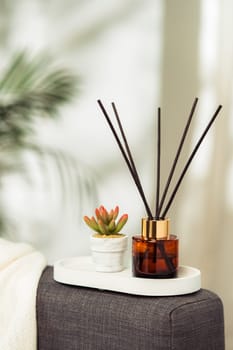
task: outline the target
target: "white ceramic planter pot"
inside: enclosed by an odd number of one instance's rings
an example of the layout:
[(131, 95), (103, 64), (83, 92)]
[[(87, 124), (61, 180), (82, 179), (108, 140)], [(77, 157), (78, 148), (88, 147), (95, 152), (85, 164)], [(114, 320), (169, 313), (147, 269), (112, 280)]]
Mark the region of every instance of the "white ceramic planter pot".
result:
[(124, 258), (126, 250), (127, 250), (128, 238), (126, 235), (122, 235), (118, 237), (98, 237), (92, 236), (90, 237), (92, 256), (93, 261), (95, 266), (95, 270), (101, 272), (116, 272), (124, 270)]

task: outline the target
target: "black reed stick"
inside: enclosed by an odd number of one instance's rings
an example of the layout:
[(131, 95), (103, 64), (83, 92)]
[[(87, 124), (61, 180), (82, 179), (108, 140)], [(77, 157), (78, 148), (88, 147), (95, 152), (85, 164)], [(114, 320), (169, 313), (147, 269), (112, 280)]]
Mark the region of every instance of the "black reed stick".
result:
[(116, 107), (114, 102), (112, 102), (112, 106), (117, 122), (123, 139), (125, 146), (126, 151), (130, 162), (132, 171), (134, 172), (134, 178), (135, 184), (137, 181), (138, 187), (139, 187), (141, 192), (140, 193), (143, 198), (144, 203), (146, 203), (146, 205), (149, 209), (151, 215), (150, 218), (152, 218), (152, 214), (148, 204), (147, 203), (143, 189), (135, 164), (132, 154), (130, 150), (129, 146), (121, 121)]
[(153, 216), (150, 209), (148, 204), (142, 187), (138, 181), (138, 179), (135, 175), (134, 169), (132, 167), (131, 163), (127, 157), (127, 155), (120, 140), (112, 123), (101, 101), (102, 100), (99, 100), (97, 101), (106, 119), (115, 138), (118, 145), (125, 160), (129, 170), (131, 174), (139, 192), (143, 201), (148, 216), (151, 220), (153, 217)]
[(220, 111), (222, 107), (220, 104), (219, 106), (215, 112), (211, 119), (200, 138), (197, 143), (186, 164), (179, 178), (175, 187), (167, 204), (161, 216), (163, 218), (165, 217), (173, 201), (175, 196), (184, 177), (187, 171), (190, 164), (193, 159), (203, 140)]
[(163, 193), (161, 199), (158, 210), (157, 214), (158, 218), (160, 214), (170, 185), (176, 167), (184, 142), (191, 123), (192, 118), (194, 114), (195, 110), (198, 100), (198, 98), (195, 98), (189, 116), (181, 139), (180, 142), (172, 167), (169, 174), (165, 188)]
[(115, 116), (121, 133), (125, 146), (126, 151), (128, 156), (128, 158), (131, 164), (131, 167), (134, 172), (134, 174), (137, 180), (141, 187), (142, 187), (141, 184), (140, 179), (137, 172), (134, 160), (132, 156), (132, 154), (129, 147), (127, 139), (125, 135), (119, 115), (114, 102), (112, 102), (112, 105)]
[(155, 218), (158, 219), (159, 219), (159, 205), (160, 187), (160, 167), (161, 149), (161, 110), (162, 109), (158, 108), (158, 116), (157, 135), (157, 176), (156, 195), (156, 207)]

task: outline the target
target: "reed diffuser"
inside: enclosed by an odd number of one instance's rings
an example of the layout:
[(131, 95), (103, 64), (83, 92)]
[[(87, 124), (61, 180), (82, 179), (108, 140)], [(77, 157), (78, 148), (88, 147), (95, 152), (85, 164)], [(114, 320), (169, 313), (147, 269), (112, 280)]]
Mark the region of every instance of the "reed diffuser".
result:
[(119, 130), (118, 134), (101, 100), (97, 101), (104, 115), (118, 145), (138, 191), (144, 204), (147, 216), (141, 219), (141, 235), (136, 235), (132, 237), (132, 268), (133, 276), (147, 278), (171, 278), (176, 277), (179, 264), (179, 250), (179, 240), (176, 234), (170, 234), (170, 221), (167, 214), (173, 202), (177, 192), (186, 173), (203, 140), (217, 117), (222, 107), (223, 106), (219, 105), (200, 137), (187, 161), (169, 198), (165, 204), (167, 195), (189, 128), (199, 99), (195, 98), (179, 143), (177, 151), (161, 196), (160, 195), (161, 133), (161, 109), (158, 107), (157, 122), (157, 154), (156, 181), (155, 212), (153, 214), (145, 195), (135, 164), (118, 112), (114, 103), (111, 103)]

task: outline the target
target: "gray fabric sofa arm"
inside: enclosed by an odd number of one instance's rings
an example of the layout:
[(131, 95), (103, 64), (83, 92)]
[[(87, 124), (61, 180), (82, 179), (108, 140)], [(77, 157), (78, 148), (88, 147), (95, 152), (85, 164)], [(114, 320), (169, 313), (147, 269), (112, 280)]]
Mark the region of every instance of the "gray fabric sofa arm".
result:
[(196, 293), (183, 296), (165, 297), (149, 297), (130, 295), (80, 287), (64, 285), (53, 280), (53, 267), (47, 267), (44, 271), (39, 282), (37, 296), (38, 350), (132, 350), (224, 350), (224, 314), (222, 302), (218, 296), (212, 292), (203, 289)]

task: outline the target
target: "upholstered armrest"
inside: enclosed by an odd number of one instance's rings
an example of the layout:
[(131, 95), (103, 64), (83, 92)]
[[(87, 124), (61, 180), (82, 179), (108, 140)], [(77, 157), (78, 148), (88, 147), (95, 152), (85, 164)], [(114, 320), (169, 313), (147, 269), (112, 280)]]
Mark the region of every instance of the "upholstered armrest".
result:
[(38, 286), (37, 303), (38, 345), (39, 350), (123, 350), (217, 350), (224, 350), (224, 329), (223, 306), (221, 300), (216, 294), (204, 289), (190, 295), (170, 297), (147, 297), (130, 295), (80, 287), (64, 285), (53, 280), (53, 267), (47, 267), (42, 275)]

